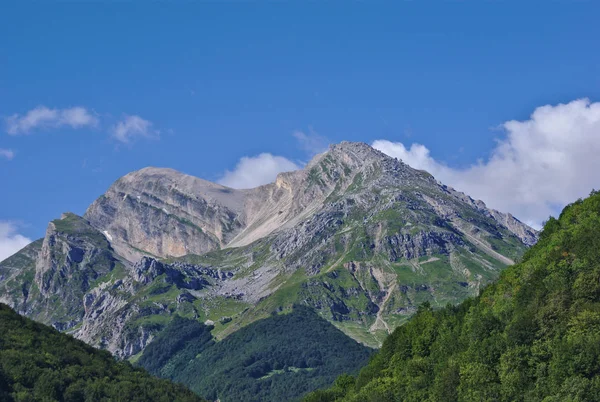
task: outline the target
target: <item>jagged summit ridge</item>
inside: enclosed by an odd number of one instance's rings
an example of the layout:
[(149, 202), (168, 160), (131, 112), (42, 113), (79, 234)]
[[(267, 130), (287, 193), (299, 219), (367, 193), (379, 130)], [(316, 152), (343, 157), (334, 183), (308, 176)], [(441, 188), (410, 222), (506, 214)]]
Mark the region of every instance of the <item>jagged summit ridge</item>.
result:
[(116, 181), (107, 192), (92, 204), (84, 216), (103, 233), (107, 233), (118, 252), (132, 261), (139, 259), (144, 252), (161, 257), (200, 254), (220, 248), (244, 246), (280, 230), (292, 227), (324, 207), (326, 200), (343, 195), (359, 177), (363, 193), (400, 186), (417, 188), (421, 186), (427, 188), (440, 187), (434, 190), (444, 191), (482, 211), (530, 245), (535, 241), (535, 232), (510, 216), (486, 208), (484, 204), (435, 182), (434, 178), (426, 172), (413, 169), (401, 161), (390, 157), (364, 143), (344, 142), (330, 146), (328, 151), (318, 155), (302, 170), (278, 174), (276, 182), (246, 190), (237, 190), (181, 173), (171, 169), (149, 167), (131, 173)]

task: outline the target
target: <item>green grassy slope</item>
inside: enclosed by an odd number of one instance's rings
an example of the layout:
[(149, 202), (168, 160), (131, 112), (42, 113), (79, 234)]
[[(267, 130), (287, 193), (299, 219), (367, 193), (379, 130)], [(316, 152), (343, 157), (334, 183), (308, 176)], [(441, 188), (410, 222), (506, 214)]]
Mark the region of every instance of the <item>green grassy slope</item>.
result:
[(185, 402), (203, 400), (181, 385), (174, 384), (167, 380), (159, 379), (138, 368), (133, 368), (129, 363), (116, 361), (108, 352), (97, 350), (67, 335), (18, 315), (6, 305), (0, 303), (0, 400), (5, 401), (144, 401)]
[(396, 329), (384, 343), (382, 348), (356, 378), (347, 375), (338, 378), (333, 388), (313, 393), (304, 400), (309, 402), (330, 401), (600, 401), (600, 193), (593, 193), (589, 198), (575, 202), (564, 209), (559, 219), (550, 219), (546, 224), (537, 244), (527, 252), (520, 263), (505, 270), (496, 283), (486, 288), (480, 295), (457, 306), (435, 311), (427, 304), (421, 306), (417, 314), (405, 325)]

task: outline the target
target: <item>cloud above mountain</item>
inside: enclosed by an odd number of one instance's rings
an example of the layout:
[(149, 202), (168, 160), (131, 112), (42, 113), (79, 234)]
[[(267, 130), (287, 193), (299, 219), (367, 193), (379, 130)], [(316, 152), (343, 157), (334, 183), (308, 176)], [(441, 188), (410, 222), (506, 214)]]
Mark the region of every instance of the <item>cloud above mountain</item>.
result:
[[(510, 120), (500, 125), (504, 133), (486, 160), (481, 160), (465, 168), (456, 168), (435, 159), (425, 145), (416, 143), (408, 145), (383, 139), (373, 141), (372, 146), (389, 155), (401, 159), (412, 167), (428, 171), (440, 181), (485, 202), (489, 207), (512, 214), (533, 227), (539, 228), (549, 216), (558, 214), (565, 205), (580, 197), (586, 197), (593, 188), (600, 189), (600, 157), (600, 102), (593, 103), (588, 99), (580, 99), (564, 104), (537, 107), (528, 119), (523, 121)], [(285, 157), (264, 153), (257, 156), (241, 158), (235, 169), (224, 174), (220, 183), (237, 188), (249, 188), (275, 181), (277, 173), (301, 168), (303, 164), (293, 162)], [(300, 148), (313, 154), (326, 149), (327, 139), (312, 132), (306, 133), (297, 131), (292, 134), (298, 141)]]
[(252, 188), (275, 181), (277, 174), (281, 172), (297, 170), (302, 167), (284, 157), (273, 155), (269, 153), (263, 153), (252, 157), (246, 156), (241, 158), (233, 171), (226, 171), (222, 177), (218, 182), (223, 185), (234, 188), (241, 189)]
[(600, 157), (600, 103), (591, 103), (589, 99), (579, 99), (566, 104), (548, 105), (536, 108), (527, 121), (508, 121), (501, 125), (505, 132), (505, 138), (499, 141), (488, 159), (474, 164), (464, 169), (453, 168), (433, 158), (426, 146), (414, 143), (408, 147), (401, 143), (382, 140), (373, 141), (373, 147), (391, 156), (399, 158), (414, 168), (426, 170), (442, 182), (485, 202), (489, 206), (504, 212), (510, 212), (527, 223), (538, 227), (551, 215), (556, 215), (564, 205), (578, 198), (587, 196), (593, 188), (600, 188)]
[[(218, 182), (229, 187), (241, 189), (253, 188), (262, 185), (274, 182), (278, 173), (296, 170), (303, 168), (304, 162), (294, 162), (282, 156), (273, 155), (269, 153), (262, 153), (256, 156), (245, 156), (240, 159), (235, 168), (231, 171), (226, 171)], [(298, 148), (305, 152), (310, 157), (327, 150), (329, 141), (326, 137), (320, 135), (310, 127), (308, 132), (297, 130), (292, 133), (292, 137), (296, 140)]]
[(5, 221), (0, 221), (0, 261), (2, 261), (15, 253), (30, 243), (31, 243), (31, 239), (28, 238), (17, 233), (17, 227), (14, 223)]

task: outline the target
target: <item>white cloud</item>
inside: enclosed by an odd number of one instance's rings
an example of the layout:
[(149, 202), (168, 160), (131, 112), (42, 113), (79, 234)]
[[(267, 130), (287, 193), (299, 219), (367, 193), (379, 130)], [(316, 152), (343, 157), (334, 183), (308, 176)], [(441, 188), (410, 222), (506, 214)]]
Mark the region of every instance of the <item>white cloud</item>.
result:
[(9, 149), (4, 149), (0, 148), (0, 157), (2, 157), (8, 160), (12, 160), (14, 158), (15, 154), (13, 150)]
[(2, 261), (15, 253), (30, 243), (31, 243), (31, 240), (17, 233), (16, 227), (14, 223), (3, 221), (5, 222), (0, 221), (0, 261)]
[(51, 109), (45, 106), (39, 106), (27, 112), (25, 115), (14, 114), (5, 119), (7, 133), (13, 135), (24, 134), (28, 134), (33, 130), (40, 128), (57, 128), (67, 126), (75, 129), (88, 126), (95, 127), (98, 123), (98, 118), (83, 107), (75, 107), (63, 109)]
[(155, 138), (159, 136), (159, 131), (152, 129), (153, 123), (136, 115), (127, 115), (112, 128), (112, 136), (117, 140), (123, 143), (129, 143), (136, 138)]
[(510, 212), (522, 220), (537, 227), (551, 215), (556, 215), (562, 207), (578, 198), (587, 196), (593, 188), (600, 189), (600, 103), (592, 103), (587, 99), (579, 99), (566, 104), (539, 106), (527, 121), (508, 121), (501, 125), (507, 136), (497, 144), (488, 160), (479, 162), (465, 169), (452, 168), (433, 159), (424, 145), (412, 144), (409, 149), (402, 144), (379, 139), (373, 143), (374, 147), (391, 156), (400, 158), (412, 167), (429, 171), (440, 181), (483, 201), (490, 207), (506, 212)]
[(323, 152), (327, 150), (329, 145), (329, 140), (315, 132), (312, 128), (309, 128), (309, 132), (308, 134), (302, 131), (297, 130), (291, 134), (296, 138), (301, 148), (306, 151), (312, 156)]
[(296, 170), (300, 168), (298, 165), (284, 157), (274, 155), (267, 153), (262, 153), (253, 157), (242, 157), (233, 171), (226, 171), (222, 178), (218, 182), (223, 185), (234, 188), (243, 189), (252, 188), (275, 181), (277, 174), (282, 172)]

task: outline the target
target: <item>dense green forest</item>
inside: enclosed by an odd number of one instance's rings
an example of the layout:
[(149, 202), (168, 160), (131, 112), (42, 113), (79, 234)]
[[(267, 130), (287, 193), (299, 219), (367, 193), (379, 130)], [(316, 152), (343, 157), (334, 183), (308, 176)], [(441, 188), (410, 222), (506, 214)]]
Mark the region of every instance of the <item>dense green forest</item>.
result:
[(138, 363), (153, 373), (185, 384), (199, 394), (213, 400), (219, 398), (222, 402), (239, 401), (290, 401), (298, 399), (308, 392), (331, 384), (337, 376), (345, 372), (357, 373), (359, 368), (366, 364), (373, 351), (351, 339), (309, 308), (296, 306), (291, 313), (272, 316), (246, 326), (219, 342), (211, 341), (210, 328), (196, 321), (180, 318), (174, 320), (148, 345)]
[(424, 304), (410, 322), (394, 331), (384, 343), (382, 348), (356, 378), (346, 375), (339, 377), (331, 389), (314, 392), (304, 399), (308, 402), (350, 401), (600, 401), (600, 193), (594, 192), (587, 199), (578, 201), (565, 208), (558, 219), (551, 218), (545, 225), (538, 243), (527, 252), (520, 263), (506, 269), (496, 283), (488, 287), (476, 298), (456, 306), (434, 311)]
[(6, 305), (0, 303), (0, 401), (74, 401), (162, 401), (166, 402), (179, 401), (201, 401), (201, 399), (181, 385), (174, 384), (167, 380), (155, 378), (140, 368), (133, 368), (128, 362), (116, 362), (109, 352), (95, 349), (78, 340), (41, 324), (20, 316)]

